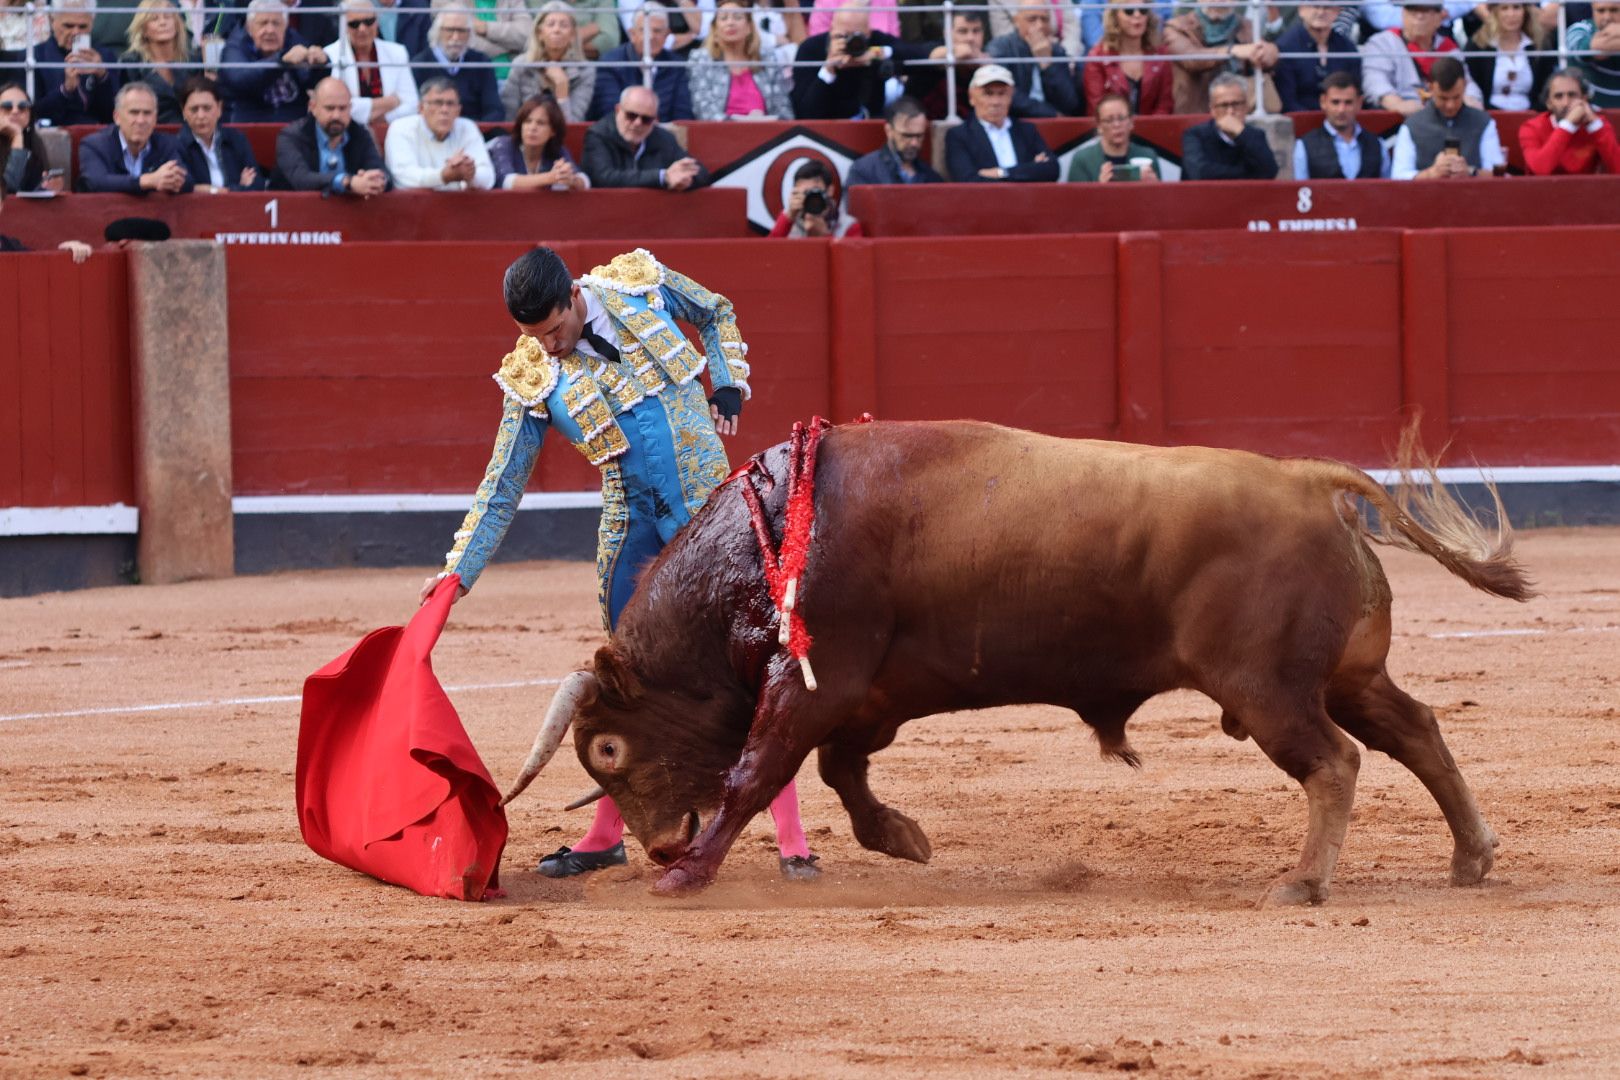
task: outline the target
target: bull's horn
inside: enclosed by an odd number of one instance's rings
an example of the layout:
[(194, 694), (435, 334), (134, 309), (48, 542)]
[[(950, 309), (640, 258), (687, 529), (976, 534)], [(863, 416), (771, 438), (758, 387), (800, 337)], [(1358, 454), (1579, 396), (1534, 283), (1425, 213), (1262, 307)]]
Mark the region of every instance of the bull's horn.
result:
[(596, 787), (576, 798), (564, 807), (564, 811), (572, 811), (583, 807), (597, 801), (607, 794), (601, 786)]
[(576, 671), (563, 680), (552, 700), (527, 759), (514, 783), (502, 799), (500, 805), (505, 806), (521, 793), (555, 754), (581, 700), (587, 691), (595, 686), (595, 675), (588, 671)]

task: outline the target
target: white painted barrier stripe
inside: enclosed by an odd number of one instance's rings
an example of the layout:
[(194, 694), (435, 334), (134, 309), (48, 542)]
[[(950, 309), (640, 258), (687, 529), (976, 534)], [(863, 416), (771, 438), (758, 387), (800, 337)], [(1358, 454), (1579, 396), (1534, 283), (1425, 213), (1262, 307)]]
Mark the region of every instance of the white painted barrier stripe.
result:
[(119, 503), (101, 506), (47, 507), (20, 507), (0, 508), (0, 536), (135, 534), (138, 530), (138, 508)]
[[(469, 504), (468, 495), (402, 494), (320, 494), (308, 495), (240, 496), (231, 499), (234, 514), (267, 514), (445, 512), (463, 512)], [(0, 508), (0, 536), (90, 534), (135, 534), (138, 530), (138, 508), (120, 504), (100, 506)], [(1440, 480), (1448, 484), (1477, 484), (1487, 477), (1498, 485), (1599, 482), (1620, 483), (1620, 465), (1601, 466), (1467, 467), (1439, 469)], [(524, 496), (519, 511), (601, 508), (602, 503), (599, 491), (537, 492)], [(1367, 470), (1377, 482), (1391, 486), (1398, 477), (1392, 469)]]
[[(470, 495), (435, 495), (411, 494), (356, 495), (332, 494), (324, 495), (240, 496), (232, 498), (232, 510), (237, 514), (359, 513), (466, 511), (470, 504)], [(537, 492), (524, 495), (519, 511), (591, 508), (601, 508), (602, 502), (600, 491), (577, 492)]]
[[(1620, 482), (1620, 465), (1603, 466), (1475, 467), (1442, 468), (1437, 470), (1440, 480), (1447, 484), (1477, 484), (1487, 477), (1498, 485), (1535, 483)], [(1368, 474), (1383, 485), (1392, 485), (1398, 480), (1398, 472), (1388, 469), (1368, 469)]]
[(1594, 627), (1497, 629), (1492, 630), (1440, 632), (1427, 633), (1420, 636), (1432, 639), (1472, 639), (1479, 638), (1541, 636), (1553, 634), (1581, 634), (1615, 632), (1620, 631), (1620, 626), (1607, 625)]
[[(301, 695), (277, 695), (254, 697), (178, 702), (19, 714), (0, 716), (0, 723), (18, 721), (143, 713), (258, 704), (280, 704), (301, 701)], [(494, 683), (471, 684), (445, 687), (446, 692), (461, 692), (557, 685), (561, 683), (561, 678), (542, 679)]]

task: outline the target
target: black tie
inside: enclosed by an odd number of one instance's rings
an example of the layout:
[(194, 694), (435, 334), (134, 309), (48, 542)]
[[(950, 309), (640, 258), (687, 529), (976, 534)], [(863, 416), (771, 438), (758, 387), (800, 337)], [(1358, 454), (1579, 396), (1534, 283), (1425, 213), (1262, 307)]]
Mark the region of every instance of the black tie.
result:
[(582, 336), (601, 357), (616, 364), (621, 361), (621, 354), (617, 348), (592, 330), (588, 324), (583, 328)]

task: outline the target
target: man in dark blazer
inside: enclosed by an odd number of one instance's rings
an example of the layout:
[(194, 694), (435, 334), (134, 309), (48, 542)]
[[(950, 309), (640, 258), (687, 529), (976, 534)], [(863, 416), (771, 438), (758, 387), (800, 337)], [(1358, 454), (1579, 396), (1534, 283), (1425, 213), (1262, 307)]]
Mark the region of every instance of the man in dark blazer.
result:
[(267, 185), (267, 177), (262, 174), (246, 136), (239, 131), (221, 125), (222, 99), (217, 83), (205, 77), (194, 77), (181, 88), (179, 99), (184, 124), (178, 135), (178, 158), (198, 192), (263, 190)]
[(152, 191), (172, 193), (189, 192), (193, 184), (178, 160), (178, 145), (174, 137), (156, 132), (157, 102), (155, 92), (144, 81), (124, 85), (115, 100), (114, 125), (85, 137), (80, 143), (78, 189), (85, 192), (144, 195)]
[[(288, 18), (288, 29), (298, 34), (304, 41), (325, 44), (333, 43), (340, 37), (339, 20), (336, 13), (304, 11), (299, 0), (285, 0)], [(209, 33), (227, 38), (246, 21), (247, 0), (210, 0), (208, 6), (231, 9), (212, 12), (207, 15)], [(336, 7), (337, 3), (328, 3), (324, 0), (303, 0), (311, 7)]]
[(859, 158), (850, 165), (844, 180), (846, 189), (862, 184), (899, 184), (943, 182), (943, 178), (921, 158), (920, 152), (930, 124), (922, 106), (915, 98), (903, 96), (891, 105), (886, 115), (885, 135), (886, 141), (883, 147)]
[(1276, 159), (1264, 134), (1259, 129), (1248, 127), (1245, 120), (1250, 108), (1247, 79), (1226, 71), (1212, 80), (1209, 93), (1212, 119), (1184, 131), (1182, 143), (1182, 168), (1184, 180), (1274, 179), (1279, 171)]
[[(105, 65), (116, 62), (116, 54), (109, 48), (74, 49), (75, 38), (90, 34), (94, 19), (93, 4), (58, 4), (50, 17), (51, 38), (34, 45), (36, 67), (34, 74), (33, 117), (55, 126), (105, 124), (111, 121), (115, 94), (121, 84), (120, 72)], [(73, 65), (67, 68), (56, 66), (64, 63)]]
[(346, 85), (338, 78), (327, 78), (317, 85), (310, 99), (309, 114), (279, 131), (276, 146), (277, 174), (280, 185), (296, 191), (311, 191), (368, 198), (391, 189), (392, 183), (383, 159), (366, 125), (353, 121), (351, 114), (352, 97)]
[(486, 66), (490, 58), (480, 51), (469, 47), (472, 21), (464, 8), (441, 9), (431, 23), (428, 47), (411, 57), (412, 70), (419, 88), (435, 77), (446, 78), (456, 85), (462, 107), (460, 116), (477, 122), (497, 123), (504, 120), (505, 114), (493, 68)]
[(323, 49), (289, 28), (285, 11), (276, 0), (250, 0), (245, 23), (234, 31), (223, 49), (223, 65), (219, 77), (231, 122), (291, 122), (307, 112), (309, 89), (330, 73), (330, 62)]
[[(1359, 86), (1361, 75), (1361, 60), (1358, 46), (1334, 26), (1340, 8), (1326, 5), (1302, 5), (1298, 11), (1298, 20), (1278, 37), (1275, 44), (1282, 55), (1272, 72), (1283, 112), (1305, 112), (1316, 110), (1325, 77), (1338, 72), (1347, 72)], [(1317, 54), (1289, 58), (1290, 53)]]
[(946, 137), (947, 172), (954, 182), (999, 182), (1056, 181), (1059, 176), (1058, 164), (1035, 128), (1027, 121), (1012, 119), (1009, 114), (1013, 97), (1013, 76), (1004, 66), (989, 63), (979, 68), (970, 83), (969, 94), (975, 117), (951, 128)]
[(1023, 118), (1082, 115), (1084, 108), (1083, 94), (1070, 58), (1057, 40), (1052, 21), (1050, 0), (1018, 0), (1012, 19), (1015, 29), (991, 41), (985, 53), (992, 58), (1030, 60), (1039, 57), (1043, 63), (1021, 63), (1011, 66), (1014, 82), (1014, 95), (1011, 109), (1012, 115)]
[[(635, 14), (627, 40), (601, 57), (602, 66), (597, 68), (596, 84), (588, 118), (594, 120), (610, 115), (616, 107), (625, 88), (642, 83), (643, 44), (651, 45), (651, 60), (663, 62), (680, 62), (683, 58), (663, 46), (668, 34), (668, 19), (663, 7), (655, 3), (648, 3)], [(687, 71), (684, 66), (654, 68), (653, 89), (658, 98), (658, 114), (660, 122), (694, 119)]]
[(798, 120), (876, 118), (884, 113), (886, 80), (904, 75), (906, 62), (926, 58), (931, 50), (929, 44), (912, 45), (885, 33), (870, 31), (867, 12), (842, 8), (833, 13), (830, 31), (806, 38), (797, 49), (796, 64), (820, 63), (820, 67), (795, 66), (791, 98), (795, 116)]
[(675, 137), (656, 125), (657, 97), (643, 85), (625, 88), (613, 113), (600, 119), (587, 130), (584, 148), (584, 169), (594, 188), (654, 188), (675, 191), (693, 190), (707, 185), (711, 178), (703, 165), (685, 154)]

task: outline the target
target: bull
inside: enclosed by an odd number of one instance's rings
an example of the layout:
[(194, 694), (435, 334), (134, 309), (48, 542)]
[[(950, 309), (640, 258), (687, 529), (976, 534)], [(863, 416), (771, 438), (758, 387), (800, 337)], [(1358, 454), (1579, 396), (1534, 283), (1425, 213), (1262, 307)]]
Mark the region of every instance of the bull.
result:
[[(1492, 869), (1497, 841), (1445, 744), (1432, 709), (1402, 692), (1386, 671), (1393, 594), (1368, 540), (1424, 553), (1476, 589), (1522, 602), (1533, 595), (1498, 500), (1495, 532), (1487, 531), (1438, 484), (1401, 483), (1393, 496), (1364, 472), (1339, 463), (1197, 447), (1167, 448), (1057, 438), (975, 422), (877, 423), (831, 429), (822, 442), (815, 490), (816, 522), (797, 608), (814, 637), (815, 690), (777, 638), (778, 612), (762, 580), (762, 560), (739, 483), (723, 486), (645, 572), (610, 642), (559, 688), (509, 800), (546, 764), (571, 723), (577, 757), (663, 872), (653, 890), (670, 895), (708, 886), (738, 834), (817, 750), (820, 777), (838, 793), (860, 845), (899, 858), (927, 862), (931, 843), (914, 819), (880, 801), (868, 784), (869, 759), (910, 719), (957, 710), (1036, 703), (1070, 707), (1094, 732), (1104, 757), (1137, 764), (1124, 729), (1133, 712), (1157, 693), (1191, 688), (1215, 700), (1228, 735), (1249, 738), (1304, 789), (1310, 813), (1300, 862), (1268, 885), (1262, 904), (1320, 903), (1326, 899), (1351, 812), (1360, 759), (1355, 739), (1408, 767), (1435, 798), (1453, 834), (1452, 884), (1476, 884)], [(770, 529), (781, 529), (790, 451), (782, 444), (760, 456), (760, 499)], [(1400, 460), (1417, 452), (1409, 430)], [(1370, 523), (1357, 498), (1378, 512)]]

